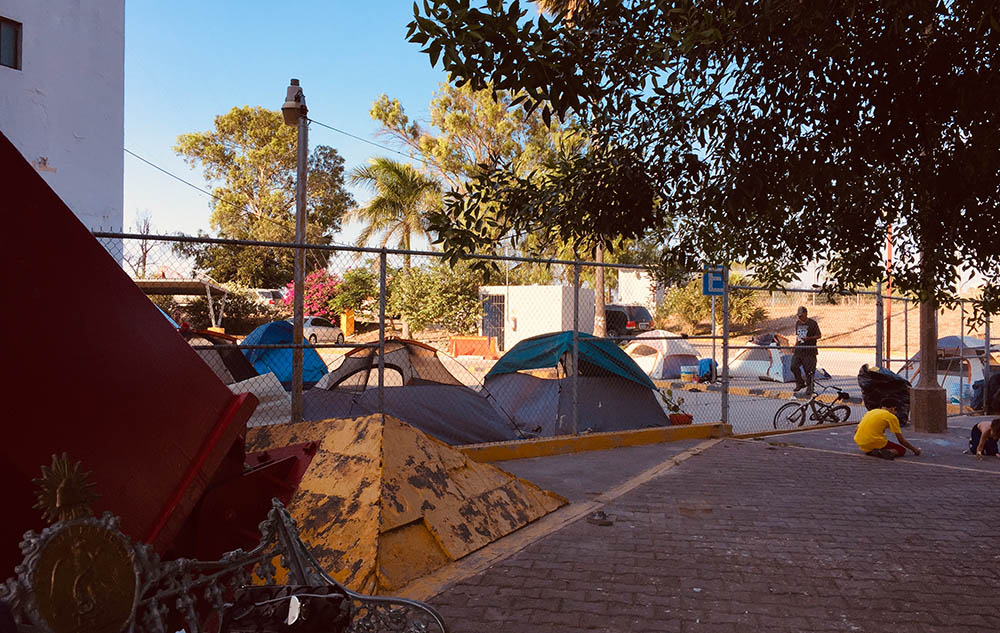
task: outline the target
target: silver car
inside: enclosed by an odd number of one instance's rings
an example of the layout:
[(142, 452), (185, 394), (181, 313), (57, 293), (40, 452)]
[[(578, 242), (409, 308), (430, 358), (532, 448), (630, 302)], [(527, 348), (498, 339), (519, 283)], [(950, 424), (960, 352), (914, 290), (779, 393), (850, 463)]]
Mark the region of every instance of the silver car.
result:
[(309, 316), (304, 318), (303, 336), (305, 340), (312, 344), (323, 343), (334, 343), (341, 344), (345, 341), (341, 328), (335, 325), (328, 319), (324, 317), (319, 317)]

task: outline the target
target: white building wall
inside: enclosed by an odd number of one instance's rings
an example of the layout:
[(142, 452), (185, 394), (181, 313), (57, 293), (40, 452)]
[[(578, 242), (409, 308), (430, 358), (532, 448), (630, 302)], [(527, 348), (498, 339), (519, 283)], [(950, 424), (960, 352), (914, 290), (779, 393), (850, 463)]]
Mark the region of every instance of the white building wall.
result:
[(0, 66), (0, 129), (90, 230), (121, 231), (123, 221), (124, 103), (124, 0), (3, 0), (0, 4), (0, 16), (22, 23), (21, 70)]
[(618, 302), (622, 304), (632, 304), (645, 305), (653, 314), (657, 304), (663, 301), (664, 291), (662, 285), (657, 285), (647, 271), (628, 269), (618, 269)]
[[(531, 285), (527, 286), (488, 286), (480, 288), (480, 295), (500, 295), (505, 297), (504, 342), (503, 351), (509, 350), (518, 342), (536, 335), (562, 331), (572, 330), (574, 323), (574, 307), (573, 288), (569, 286), (550, 286)], [(581, 288), (579, 292), (580, 311), (579, 320), (579, 331), (593, 334), (595, 293), (591, 288)]]

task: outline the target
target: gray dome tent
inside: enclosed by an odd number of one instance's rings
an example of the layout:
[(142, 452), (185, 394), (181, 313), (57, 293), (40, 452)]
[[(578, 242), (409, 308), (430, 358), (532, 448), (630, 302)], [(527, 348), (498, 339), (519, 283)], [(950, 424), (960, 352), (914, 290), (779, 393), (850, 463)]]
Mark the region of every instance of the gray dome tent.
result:
[[(454, 445), (512, 440), (519, 436), (511, 419), (488, 402), (489, 392), (477, 390), (478, 382), (458, 361), (421, 342), (393, 338), (385, 342), (382, 364), (384, 368), (383, 412), (404, 421), (446, 443)], [(303, 419), (308, 421), (335, 418), (352, 418), (379, 412), (378, 370), (379, 366), (379, 351), (376, 345), (356, 348), (346, 353), (338, 364), (303, 396)], [(464, 372), (465, 381), (455, 376)]]

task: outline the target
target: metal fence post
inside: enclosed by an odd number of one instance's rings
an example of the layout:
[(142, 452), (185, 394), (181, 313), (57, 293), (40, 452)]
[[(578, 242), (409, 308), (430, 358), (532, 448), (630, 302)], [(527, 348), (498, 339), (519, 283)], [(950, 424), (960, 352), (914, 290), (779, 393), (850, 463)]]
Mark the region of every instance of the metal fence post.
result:
[[(966, 362), (964, 338), (965, 334), (965, 304), (964, 300), (960, 300), (960, 341), (959, 354), (960, 358), (959, 363), (959, 381), (958, 394), (959, 414), (964, 414), (964, 366)], [(971, 361), (969, 364), (971, 370)]]
[(730, 300), (729, 267), (727, 263), (723, 270), (723, 281), (724, 291), (723, 296), (722, 317), (723, 321), (722, 328), (723, 341), (722, 346), (722, 386), (721, 409), (721, 422), (729, 425), (729, 372), (730, 320)]
[(909, 333), (908, 324), (909, 304), (909, 300), (904, 298), (904, 360), (904, 368), (908, 364), (910, 357), (908, 351)]
[(880, 281), (876, 288), (876, 311), (875, 320), (876, 322), (875, 363), (878, 368), (884, 368), (884, 363), (883, 348), (884, 342), (884, 309), (882, 289), (882, 285)]
[(578, 358), (579, 307), (580, 264), (577, 260), (574, 264), (573, 275), (574, 305), (573, 344), (573, 365), (572, 388), (573, 394), (572, 417), (572, 435), (578, 434), (578, 371), (579, 367)]
[(379, 279), (379, 320), (378, 373), (378, 395), (379, 413), (384, 415), (384, 365), (385, 333), (386, 289), (386, 277), (387, 257), (384, 249), (380, 252)]
[(990, 403), (987, 397), (991, 371), (991, 331), (990, 326), (991, 314), (986, 313), (985, 328), (984, 370), (983, 399), (984, 415), (989, 415), (991, 411)]

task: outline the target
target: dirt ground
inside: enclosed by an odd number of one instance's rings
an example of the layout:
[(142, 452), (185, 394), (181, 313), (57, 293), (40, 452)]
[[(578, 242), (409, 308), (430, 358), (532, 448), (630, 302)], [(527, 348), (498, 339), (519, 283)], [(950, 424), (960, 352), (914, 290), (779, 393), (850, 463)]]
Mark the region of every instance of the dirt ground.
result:
[[(847, 346), (874, 345), (876, 337), (876, 313), (874, 301), (849, 298), (836, 305), (800, 302), (808, 308), (810, 317), (816, 320), (823, 334), (821, 345), (840, 345)], [(919, 348), (919, 309), (916, 303), (892, 301), (891, 309), (886, 301), (886, 336), (890, 341), (893, 359), (903, 359), (913, 355)], [(762, 332), (775, 332), (787, 336), (794, 335), (795, 312), (799, 303), (787, 302), (771, 305), (765, 300), (762, 305), (767, 315), (767, 319), (750, 329), (737, 330), (735, 336), (745, 339)], [(961, 330), (962, 314), (959, 309), (939, 311), (939, 336), (956, 335), (963, 333), (968, 336), (984, 337), (983, 327), (971, 331), (968, 324)], [(991, 338), (1000, 337), (1000, 320), (993, 318)], [(710, 331), (710, 323), (704, 322), (698, 330)], [(966, 321), (971, 315), (971, 307), (965, 313)]]

